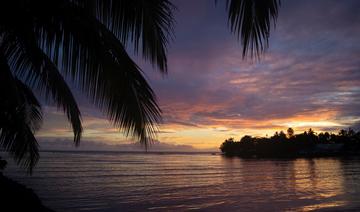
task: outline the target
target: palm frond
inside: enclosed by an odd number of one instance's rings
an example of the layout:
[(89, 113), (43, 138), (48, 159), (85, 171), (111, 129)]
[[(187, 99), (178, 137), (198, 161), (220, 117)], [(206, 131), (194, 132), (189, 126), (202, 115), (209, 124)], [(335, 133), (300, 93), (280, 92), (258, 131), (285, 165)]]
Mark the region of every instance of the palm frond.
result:
[[(155, 95), (143, 76), (140, 69), (131, 59), (122, 45), (112, 31), (94, 17), (74, 4), (67, 4), (62, 7), (57, 7), (52, 10), (48, 9), (46, 13), (40, 11), (35, 14), (37, 18), (37, 32), (40, 36), (41, 40), (40, 47), (48, 51), (47, 54), (54, 55), (53, 61), (61, 61), (58, 65), (66, 74), (74, 80), (98, 107), (102, 109), (113, 122), (115, 126), (124, 130), (127, 135), (131, 135), (138, 138), (146, 144), (149, 138), (154, 136), (157, 128), (156, 124), (161, 121), (160, 114), (161, 112), (157, 104)], [(61, 30), (49, 30), (57, 27), (55, 26), (61, 26)], [(60, 45), (60, 49), (55, 47)]]
[(167, 70), (166, 48), (173, 31), (173, 13), (174, 7), (168, 0), (136, 0), (132, 1), (92, 0), (58, 0), (54, 1), (40, 0), (35, 1), (19, 0), (5, 1), (0, 9), (0, 40), (1, 68), (8, 75), (1, 76), (1, 80), (10, 80), (0, 86), (5, 86), (0, 90), (5, 91), (5, 87), (12, 90), (7, 94), (1, 92), (0, 111), (0, 144), (8, 151), (23, 165), (31, 171), (38, 159), (38, 148), (34, 133), (38, 130), (41, 118), (41, 113), (38, 102), (29, 87), (43, 91), (46, 97), (54, 101), (67, 115), (73, 127), (75, 144), (79, 142), (82, 130), (80, 113), (75, 100), (63, 76), (71, 78), (113, 122), (115, 126), (125, 131), (126, 135), (130, 135), (135, 137), (145, 144), (152, 139), (157, 131), (157, 125), (161, 120), (161, 112), (156, 101), (156, 96), (145, 79), (141, 70), (128, 55), (125, 49), (125, 45), (133, 45), (135, 52), (141, 52), (142, 56), (160, 69), (164, 74)]
[(40, 127), (42, 120), (42, 113), (40, 105), (30, 89), (23, 83), (19, 80), (13, 77), (4, 55), (0, 54), (0, 77), (2, 80), (0, 87), (0, 143), (1, 147), (12, 154), (18, 164), (23, 166), (31, 173), (39, 158), (38, 145), (37, 141), (33, 133)]
[[(22, 25), (18, 24), (16, 30), (12, 30), (12, 35), (4, 35), (4, 51), (10, 63), (18, 76), (24, 79), (26, 83), (44, 93), (46, 98), (55, 102), (58, 108), (63, 110), (66, 114), (72, 126), (74, 134), (74, 142), (78, 146), (82, 133), (81, 114), (75, 99), (69, 87), (57, 68), (49, 58), (38, 46), (36, 36), (31, 28), (26, 30), (20, 27)], [(25, 22), (24, 27), (31, 25)]]
[(158, 68), (163, 72), (167, 72), (167, 61), (166, 52), (168, 41), (169, 39), (173, 38), (173, 29), (174, 21), (173, 12), (176, 8), (169, 0), (120, 0), (116, 1), (110, 0), (73, 0), (73, 2), (81, 6), (91, 13), (113, 33), (123, 44), (132, 43), (134, 47), (135, 52), (137, 52), (141, 49), (143, 57), (150, 60), (153, 64), (157, 64)]
[(15, 78), (15, 83), (17, 87), (19, 92), (21, 95), (24, 107), (23, 108), (25, 114), (25, 120), (26, 124), (32, 132), (35, 132), (39, 130), (41, 126), (42, 122), (42, 112), (40, 103), (34, 95), (31, 89), (25, 84), (21, 81), (19, 79)]
[(231, 31), (236, 34), (240, 40), (243, 47), (243, 51), (242, 53), (244, 58), (248, 53), (252, 57), (259, 57), (268, 47), (268, 41), (270, 33), (272, 21), (275, 24), (278, 14), (278, 9), (280, 5), (280, 0), (227, 0), (226, 5), (228, 12), (228, 20), (230, 27)]

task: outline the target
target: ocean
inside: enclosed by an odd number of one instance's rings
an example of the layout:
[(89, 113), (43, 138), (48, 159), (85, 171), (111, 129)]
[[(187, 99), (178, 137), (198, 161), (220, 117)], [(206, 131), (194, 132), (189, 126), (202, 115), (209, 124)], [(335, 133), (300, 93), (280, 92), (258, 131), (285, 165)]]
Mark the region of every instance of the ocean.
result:
[(345, 159), (333, 158), (278, 160), (228, 158), (218, 154), (202, 153), (135, 153), (113, 152), (41, 152), (41, 158), (32, 176), (28, 176), (25, 171), (18, 167), (8, 158), (9, 164), (3, 174), (31, 188), (38, 194), (44, 205), (57, 211), (169, 211), (184, 211), (189, 210), (212, 211), (310, 211), (314, 210), (325, 211), (360, 211), (360, 158)]

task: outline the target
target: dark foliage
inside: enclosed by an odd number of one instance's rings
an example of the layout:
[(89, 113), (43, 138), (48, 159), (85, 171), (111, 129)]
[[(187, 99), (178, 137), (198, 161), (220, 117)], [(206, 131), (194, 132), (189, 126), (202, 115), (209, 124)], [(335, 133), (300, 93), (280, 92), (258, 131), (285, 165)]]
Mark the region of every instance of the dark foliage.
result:
[[(154, 136), (161, 118), (161, 112), (154, 93), (144, 77), (141, 70), (129, 56), (125, 48), (130, 46), (145, 59), (149, 61), (163, 73), (167, 73), (167, 59), (166, 55), (168, 42), (173, 36), (173, 12), (176, 8), (167, 0), (67, 0), (6, 0), (1, 2), (0, 17), (0, 147), (11, 153), (19, 164), (21, 164), (31, 172), (39, 157), (37, 140), (34, 135), (41, 125), (42, 119), (41, 106), (32, 91), (40, 91), (47, 101), (56, 105), (58, 109), (64, 112), (72, 126), (75, 145), (79, 145), (82, 132), (81, 114), (76, 101), (68, 85), (68, 80), (81, 89), (98, 108), (103, 111), (116, 127), (124, 131), (127, 136), (132, 136), (146, 145)], [(237, 34), (243, 46), (243, 56), (250, 52), (251, 56), (258, 56), (267, 48), (271, 22), (276, 21), (280, 0), (227, 0), (228, 19), (231, 31)]]
[(7, 165), (7, 161), (2, 159), (0, 156), (0, 171), (1, 171), (5, 169)]
[(314, 156), (335, 156), (342, 155), (340, 156), (356, 155), (360, 154), (360, 131), (355, 133), (352, 129), (342, 130), (337, 134), (323, 132), (316, 134), (313, 130), (309, 129), (309, 131), (295, 135), (291, 129), (287, 135), (283, 132), (277, 132), (269, 138), (263, 137), (252, 137), (247, 135), (241, 138), (240, 141), (236, 141), (232, 138), (225, 140), (220, 147), (221, 151), (226, 155), (235, 155), (245, 157), (291, 157)]
[(41, 107), (32, 91), (40, 91), (50, 103), (55, 103), (58, 108), (66, 114), (74, 132), (74, 143), (78, 145), (82, 134), (81, 113), (65, 78), (69, 79), (89, 97), (92, 102), (102, 110), (117, 128), (124, 130), (125, 134), (136, 138), (145, 144), (152, 138), (157, 130), (157, 125), (161, 120), (161, 112), (157, 104), (156, 97), (139, 68), (126, 52), (125, 46), (130, 45), (145, 58), (158, 67), (161, 72), (165, 73), (167, 69), (166, 49), (168, 38), (172, 36), (174, 6), (168, 0), (121, 0), (117, 1), (107, 0), (36, 0), (32, 1), (24, 0), (7, 0), (1, 2), (0, 13), (0, 77), (1, 81), (0, 96), (0, 146), (13, 155), (19, 163), (31, 171), (38, 159), (38, 146), (34, 135), (41, 125), (42, 117)]
[(252, 57), (258, 57), (267, 49), (268, 45), (268, 41), (271, 29), (272, 23), (275, 27), (276, 20), (278, 15), (278, 9), (280, 5), (280, 0), (226, 0), (226, 4), (228, 12), (228, 20), (231, 31), (238, 36), (243, 47), (243, 58), (248, 54)]

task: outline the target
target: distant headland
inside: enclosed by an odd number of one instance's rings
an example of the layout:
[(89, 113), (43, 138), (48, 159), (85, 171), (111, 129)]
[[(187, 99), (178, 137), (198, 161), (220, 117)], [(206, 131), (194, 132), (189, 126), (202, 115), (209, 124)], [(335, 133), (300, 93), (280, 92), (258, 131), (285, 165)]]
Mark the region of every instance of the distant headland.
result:
[(344, 156), (353, 156), (360, 155), (360, 131), (356, 132), (352, 129), (344, 130), (340, 130), (337, 134), (326, 132), (316, 133), (311, 129), (300, 134), (294, 134), (294, 129), (288, 128), (286, 135), (283, 131), (277, 132), (271, 137), (254, 137), (247, 135), (243, 136), (240, 141), (236, 141), (232, 138), (226, 139), (220, 147), (220, 149), (224, 155), (231, 156), (238, 156), (248, 158), (283, 158), (306, 157)]

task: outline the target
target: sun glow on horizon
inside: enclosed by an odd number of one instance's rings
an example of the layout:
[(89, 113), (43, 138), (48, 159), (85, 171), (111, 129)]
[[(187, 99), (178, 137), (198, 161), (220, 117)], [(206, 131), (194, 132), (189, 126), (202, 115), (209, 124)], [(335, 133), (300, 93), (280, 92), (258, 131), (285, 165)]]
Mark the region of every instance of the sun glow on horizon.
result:
[[(311, 128), (317, 132), (327, 131), (335, 133), (360, 120), (353, 117), (340, 119), (336, 119), (336, 113), (332, 112), (322, 112), (316, 111), (313, 113), (305, 113), (301, 115), (297, 115), (281, 119), (257, 120), (251, 119), (241, 119), (241, 117), (236, 119), (211, 119), (204, 123), (197, 123), (197, 125), (193, 125), (182, 123), (165, 123), (159, 126), (159, 132), (156, 139), (163, 143), (167, 143), (177, 145), (190, 145), (199, 149), (209, 149), (207, 148), (217, 149), (224, 140), (231, 137), (238, 139), (245, 135), (262, 137), (271, 136), (276, 132), (285, 131), (290, 127), (294, 129), (296, 133), (301, 133)], [(109, 144), (131, 143), (136, 141), (130, 138), (126, 138), (120, 131), (113, 127), (109, 121), (104, 117), (98, 117), (86, 116), (83, 118), (84, 128), (83, 140), (99, 141)], [(66, 119), (62, 114), (54, 112), (49, 114), (45, 122), (49, 121), (37, 135), (39, 138), (49, 138), (51, 137), (72, 139), (72, 131), (70, 126), (66, 125)]]
[[(179, 7), (184, 9), (178, 11), (178, 23), (176, 27), (176, 37), (168, 53), (169, 74), (165, 77), (153, 72), (153, 67), (139, 56), (131, 55), (142, 70), (158, 98), (158, 102), (163, 112), (162, 116), (164, 121), (159, 127), (159, 132), (156, 139), (163, 143), (192, 145), (197, 148), (218, 148), (224, 140), (231, 137), (238, 139), (245, 135), (260, 136), (270, 136), (279, 131), (285, 131), (290, 127), (294, 129), (296, 134), (306, 131), (310, 128), (317, 132), (326, 131), (336, 133), (340, 130), (351, 127), (360, 130), (360, 92), (359, 57), (360, 53), (359, 38), (360, 29), (356, 21), (351, 21), (358, 13), (351, 4), (335, 1), (328, 5), (331, 17), (318, 12), (318, 7), (310, 8), (299, 1), (286, 2), (283, 6), (288, 8), (281, 10), (276, 29), (271, 33), (269, 48), (260, 60), (243, 59), (241, 46), (234, 36), (227, 31), (224, 16), (213, 16), (219, 12), (216, 7), (206, 7), (207, 3), (201, 1), (197, 2), (198, 9), (188, 10), (195, 6), (185, 1), (178, 1)], [(83, 115), (83, 140), (94, 140), (112, 144), (134, 142), (134, 139), (127, 138), (106, 119), (89, 101), (85, 101), (80, 97), (79, 105)], [(72, 141), (73, 133), (64, 115), (55, 108), (50, 106), (42, 129), (36, 136), (44, 138), (67, 138)], [(306, 16), (294, 16), (293, 13), (302, 10)], [(198, 13), (200, 7), (203, 13)]]

